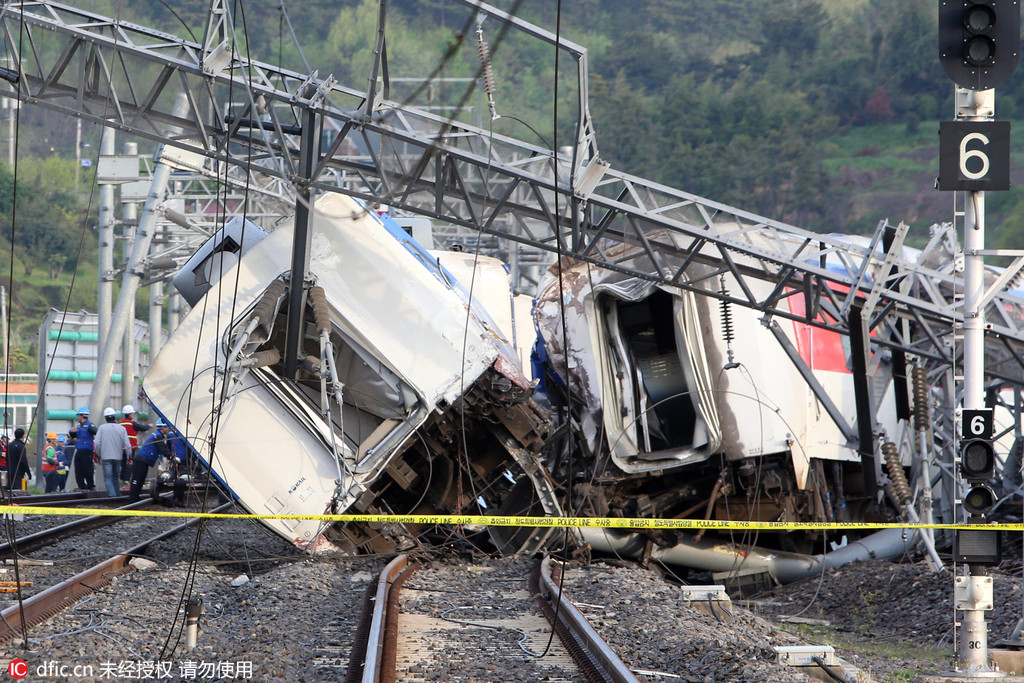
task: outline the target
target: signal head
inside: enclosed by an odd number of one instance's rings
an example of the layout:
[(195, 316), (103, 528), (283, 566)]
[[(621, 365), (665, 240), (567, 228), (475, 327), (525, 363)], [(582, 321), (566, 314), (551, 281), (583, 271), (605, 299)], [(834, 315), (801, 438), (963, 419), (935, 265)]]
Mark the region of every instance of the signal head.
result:
[(983, 484), (995, 475), (995, 467), (996, 461), (993, 443), (986, 439), (971, 439), (962, 442), (960, 449), (960, 468), (962, 476), (971, 484)]
[(944, 71), (960, 87), (975, 90), (985, 90), (993, 88), (1007, 80), (1016, 68), (1020, 42), (1020, 20), (1018, 3), (1009, 0), (939, 0), (939, 58)]
[(963, 497), (962, 503), (964, 509), (969, 515), (977, 517), (985, 517), (992, 509), (997, 501), (997, 497), (993, 489), (987, 485), (983, 485), (971, 486)]

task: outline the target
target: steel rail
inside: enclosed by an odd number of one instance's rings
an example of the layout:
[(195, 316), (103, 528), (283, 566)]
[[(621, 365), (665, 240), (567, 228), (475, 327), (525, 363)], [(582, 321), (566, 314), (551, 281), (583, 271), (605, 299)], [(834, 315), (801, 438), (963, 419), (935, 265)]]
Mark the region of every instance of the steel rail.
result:
[[(531, 588), (536, 594), (542, 610), (548, 618), (566, 649), (587, 680), (596, 683), (639, 683), (639, 681), (615, 652), (593, 628), (582, 613), (574, 606), (556, 582), (558, 577), (552, 577), (552, 565), (550, 557), (546, 557), (538, 565), (531, 576)], [(556, 565), (554, 570), (560, 574), (560, 570)]]
[[(389, 683), (395, 681), (395, 645), (397, 636), (398, 590), (407, 577), (415, 570), (418, 565), (410, 565), (408, 555), (402, 554), (390, 562), (380, 573), (372, 603), (372, 615), (367, 624), (364, 655), (361, 662), (351, 661), (346, 680), (368, 683)], [(362, 666), (362, 675), (356, 679), (357, 669)]]
[[(19, 553), (30, 552), (49, 545), (74, 534), (110, 525), (124, 519), (124, 517), (95, 515), (76, 518), (66, 523), (28, 535), (16, 539), (12, 542), (0, 543), (0, 558), (6, 559), (14, 556)], [(115, 509), (127, 511), (144, 508), (152, 505), (154, 501), (147, 498)], [(118, 500), (115, 498), (106, 498), (105, 500)]]
[(127, 496), (116, 496), (112, 498), (106, 496), (105, 492), (91, 492), (83, 491), (79, 492), (55, 493), (20, 496), (15, 493), (7, 500), (10, 504), (19, 505), (34, 505), (43, 504), (51, 506), (62, 505), (70, 505), (86, 501), (90, 504), (97, 503), (104, 503), (127, 500)]
[[(419, 565), (409, 563), (409, 557), (403, 554), (395, 558), (381, 571), (376, 585), (368, 588), (351, 652), (345, 683), (393, 683), (396, 679), (396, 654), (399, 610), (398, 599), (400, 587)], [(577, 667), (590, 683), (640, 683), (612, 649), (589, 624), (585, 618), (560, 591), (552, 577), (550, 560), (546, 558), (531, 575), (530, 586), (545, 616), (552, 625)]]
[[(200, 522), (202, 518), (192, 518), (183, 523), (150, 538), (66, 580), (0, 612), (0, 645), (20, 636), (23, 624), (25, 629), (35, 627), (90, 594), (97, 592), (108, 585), (113, 578), (129, 573), (133, 570), (129, 563), (132, 558), (143, 554), (150, 545), (181, 532)], [(222, 513), (234, 504), (226, 503), (211, 510), (212, 513)]]

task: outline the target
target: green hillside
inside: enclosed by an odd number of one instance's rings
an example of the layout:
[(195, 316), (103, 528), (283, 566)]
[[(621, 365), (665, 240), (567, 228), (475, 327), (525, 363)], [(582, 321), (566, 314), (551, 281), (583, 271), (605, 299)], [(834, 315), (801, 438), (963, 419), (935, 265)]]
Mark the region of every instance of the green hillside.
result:
[[(588, 48), (590, 103), (601, 155), (619, 169), (746, 210), (822, 232), (870, 233), (881, 218), (911, 224), (910, 243), (925, 241), (929, 224), (952, 218), (953, 196), (933, 189), (938, 163), (938, 121), (952, 118), (953, 88), (937, 59), (937, 4), (932, 0), (636, 0), (577, 0), (558, 4), (540, 0), (499, 0), (493, 4)], [(573, 144), (576, 113), (574, 64), (563, 52), (557, 65), (551, 48), (507, 34), (493, 18), (479, 26), (493, 58), (495, 119), (488, 117), (485, 97), (464, 84), (480, 70), (475, 15), (455, 0), (390, 0), (386, 43), (393, 98), (455, 115), (545, 148)], [(76, 263), (80, 263), (70, 308), (95, 310), (95, 189), (85, 176), (74, 193), (75, 121), (25, 106), (18, 135), (19, 202), (16, 220), (12, 219), (12, 174), (0, 175), (0, 205), (4, 226), (0, 277), (8, 280), (12, 224), (15, 250), (15, 307), (20, 337), (30, 338), (42, 312), (62, 301)], [(376, 27), (378, 0), (308, 0), (286, 5), (299, 45), (293, 42), (277, 3), (238, 4), (235, 30), (254, 58), (306, 73), (305, 61), (322, 76), (332, 74), (342, 85), (365, 90)], [(174, 4), (90, 0), (78, 6), (201, 41), (208, 2), (185, 0)], [(1024, 241), (1024, 192), (1016, 186), (1010, 192), (988, 193), (987, 220), (992, 246), (1017, 247)], [(997, 91), (997, 118), (1018, 122), (1024, 113), (1024, 67)], [(1013, 181), (1022, 183), (1021, 131), (1013, 132)], [(82, 158), (94, 156), (100, 131), (86, 125)]]

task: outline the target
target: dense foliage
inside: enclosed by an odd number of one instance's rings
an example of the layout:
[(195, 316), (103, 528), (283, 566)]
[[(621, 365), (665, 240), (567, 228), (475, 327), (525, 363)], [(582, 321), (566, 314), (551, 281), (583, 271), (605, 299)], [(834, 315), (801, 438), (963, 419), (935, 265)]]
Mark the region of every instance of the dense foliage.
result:
[[(953, 89), (937, 60), (937, 4), (932, 0), (641, 0), (492, 0), (493, 4), (588, 48), (590, 101), (600, 154), (619, 169), (733, 206), (825, 232), (869, 232), (881, 217), (928, 225), (951, 217), (952, 198), (930, 186), (937, 172), (937, 121), (952, 117)], [(392, 99), (429, 107), (545, 148), (573, 145), (578, 109), (575, 63), (568, 54), (508, 31), (494, 18), (477, 25), (476, 15), (457, 0), (391, 0), (387, 4), (386, 50)], [(365, 91), (378, 22), (378, 0), (305, 0), (301, 3), (249, 3), (232, 1), (235, 31), (250, 57), (304, 73), (332, 74), (343, 86)], [(30, 160), (54, 155), (73, 160), (76, 153), (72, 119), (29, 107), (23, 110), (18, 146), (20, 160), (15, 259), (30, 277), (37, 268), (55, 277), (75, 259), (88, 192), (73, 198), (66, 167)], [(81, 0), (79, 7), (202, 42), (209, 0), (152, 3), (139, 0)], [(1015, 190), (990, 197), (987, 211), (992, 243), (1015, 247), (1024, 235), (1024, 193)], [(1024, 66), (997, 93), (997, 118), (1014, 119), (1024, 112)], [(494, 59), (494, 113), (471, 80), (479, 76), (478, 29)], [(0, 173), (5, 240), (11, 231), (11, 176)], [(98, 130), (86, 127), (84, 158), (97, 148)], [(38, 298), (30, 308), (61, 304), (55, 294)], [(91, 281), (82, 296), (95, 291)]]
[[(590, 64), (590, 103), (602, 156), (622, 170), (745, 209), (814, 229), (849, 232), (871, 231), (878, 217), (936, 222), (949, 217), (935, 210), (951, 203), (930, 188), (937, 170), (936, 137), (924, 138), (921, 146), (866, 144), (857, 149), (842, 145), (863, 138), (849, 133), (894, 124), (913, 137), (920, 131), (933, 136), (939, 119), (951, 117), (953, 88), (937, 62), (937, 4), (932, 0), (642, 0), (627, 3), (620, 0), (492, 0), (495, 5), (588, 48)], [(457, 0), (391, 0), (387, 5), (387, 54), (393, 97), (450, 113), (460, 104), (467, 119), (493, 126), (495, 131), (546, 147), (572, 144), (577, 111), (573, 60), (534, 40), (524, 40), (491, 18), (479, 26), (494, 58), (496, 119), (490, 121), (484, 96), (462, 81), (479, 73), (475, 15)], [(315, 69), (350, 87), (365, 91), (378, 20), (378, 0), (306, 0), (286, 5), (235, 1), (236, 31), (254, 58), (301, 71)], [(201, 40), (208, 1), (186, 0), (173, 4), (94, 0), (97, 10)], [(1024, 225), (1024, 202), (1014, 191), (992, 202), (994, 234), (1005, 242)], [(1024, 67), (998, 91), (999, 118), (1015, 118), (1024, 83)], [(885, 159), (889, 168), (864, 169), (862, 163), (835, 163), (844, 157)], [(912, 188), (919, 194), (904, 211), (890, 195)]]
[[(74, 195), (75, 162), (51, 155), (44, 158), (20, 157), (16, 167), (0, 166), (0, 281), (10, 310), (12, 349), (11, 354), (12, 370), (22, 372), (36, 372), (32, 346), (40, 323), (50, 308), (65, 310), (94, 309), (96, 293), (96, 241), (86, 217), (86, 204)], [(83, 277), (74, 288), (70, 286), (80, 266)]]

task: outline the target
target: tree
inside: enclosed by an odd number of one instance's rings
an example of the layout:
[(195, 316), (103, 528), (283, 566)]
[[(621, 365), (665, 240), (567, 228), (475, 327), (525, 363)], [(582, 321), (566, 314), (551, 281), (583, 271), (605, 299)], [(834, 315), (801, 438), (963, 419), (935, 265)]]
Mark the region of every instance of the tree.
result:
[(879, 124), (883, 124), (891, 122), (894, 116), (891, 100), (885, 87), (883, 86), (877, 86), (873, 91), (870, 97), (865, 104), (863, 110), (864, 120), (869, 123)]

